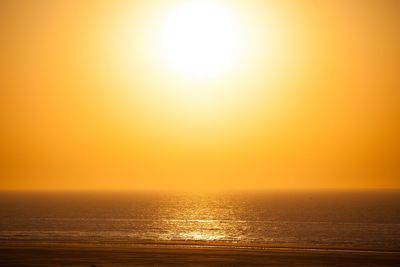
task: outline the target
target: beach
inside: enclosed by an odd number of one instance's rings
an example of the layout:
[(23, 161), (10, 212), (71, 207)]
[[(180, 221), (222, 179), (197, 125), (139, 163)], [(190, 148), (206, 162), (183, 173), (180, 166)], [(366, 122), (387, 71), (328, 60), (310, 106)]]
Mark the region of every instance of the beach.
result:
[(329, 249), (275, 247), (253, 247), (200, 245), (132, 244), (92, 244), (88, 243), (78, 244), (49, 243), (47, 244), (31, 242), (27, 243), (1, 243), (0, 248), (0, 266), (98, 266), (217, 266), (400, 266), (400, 251), (376, 251)]
[(398, 191), (388, 192), (274, 192), (216, 195), (155, 194), (141, 193), (99, 193), (95, 192), (77, 193), (0, 193), (0, 266), (132, 266), (400, 266), (400, 195)]

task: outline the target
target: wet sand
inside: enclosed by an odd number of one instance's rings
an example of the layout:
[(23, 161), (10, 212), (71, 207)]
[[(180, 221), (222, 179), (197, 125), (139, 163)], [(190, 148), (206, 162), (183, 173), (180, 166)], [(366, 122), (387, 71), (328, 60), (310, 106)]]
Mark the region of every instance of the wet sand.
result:
[(50, 243), (46, 244), (32, 243), (16, 243), (12, 244), (2, 243), (0, 247), (0, 266), (93, 266), (173, 266), (400, 266), (400, 252), (349, 250), (292, 248), (252, 247), (194, 246), (172, 245), (142, 245), (138, 244), (130, 245), (106, 244), (60, 244)]

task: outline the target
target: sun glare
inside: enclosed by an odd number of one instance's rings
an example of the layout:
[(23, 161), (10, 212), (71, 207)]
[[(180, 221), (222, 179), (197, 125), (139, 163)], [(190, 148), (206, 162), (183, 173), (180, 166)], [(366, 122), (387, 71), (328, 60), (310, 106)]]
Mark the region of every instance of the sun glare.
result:
[(242, 51), (242, 43), (243, 39), (238, 21), (230, 11), (223, 6), (206, 1), (189, 1), (175, 8), (168, 17), (165, 24), (162, 33), (162, 53), (168, 64), (174, 71), (190, 78), (197, 79), (208, 79), (222, 74), (232, 68), (238, 60)]
[(257, 123), (260, 120), (271, 122), (285, 107), (284, 97), (289, 94), (291, 84), (298, 84), (298, 77), (306, 77), (298, 74), (307, 68), (301, 59), (304, 51), (297, 35), (302, 29), (289, 20), (285, 20), (282, 11), (270, 4), (264, 12), (259, 12), (258, 5), (246, 4), (240, 1), (216, 0), (180, 0), (155, 2), (147, 1), (131, 6), (120, 5), (112, 14), (100, 17), (93, 27), (99, 31), (91, 40), (95, 48), (89, 47), (89, 62), (97, 62), (89, 67), (95, 69), (93, 79), (108, 92), (120, 118), (129, 122), (134, 120), (141, 125), (146, 134), (151, 133), (158, 138), (172, 142), (186, 140), (191, 145), (199, 140), (217, 140), (229, 135), (244, 136), (258, 128)]

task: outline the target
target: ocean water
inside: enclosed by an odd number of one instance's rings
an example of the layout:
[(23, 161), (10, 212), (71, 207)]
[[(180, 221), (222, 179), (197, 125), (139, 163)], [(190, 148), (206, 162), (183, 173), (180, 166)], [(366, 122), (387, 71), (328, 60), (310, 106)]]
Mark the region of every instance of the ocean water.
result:
[(52, 192), (28, 193), (6, 192), (0, 193), (0, 242), (25, 242), (29, 241), (42, 242), (170, 242), (175, 241), (192, 243), (198, 241), (214, 243), (266, 245), (278, 246), (317, 247), (386, 250), (400, 250), (400, 191), (307, 191), (265, 191), (267, 192), (210, 194), (148, 193), (128, 192), (70, 192), (58, 193)]

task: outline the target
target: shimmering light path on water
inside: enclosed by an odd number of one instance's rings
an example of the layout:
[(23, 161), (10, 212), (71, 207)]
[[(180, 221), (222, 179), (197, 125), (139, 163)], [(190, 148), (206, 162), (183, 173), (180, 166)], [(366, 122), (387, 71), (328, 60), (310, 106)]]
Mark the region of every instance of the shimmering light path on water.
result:
[(211, 194), (158, 194), (125, 192), (121, 193), (95, 193), (91, 192), (71, 193), (0, 193), (0, 239), (8, 241), (24, 241), (33, 240), (67, 242), (185, 242), (233, 243), (280, 246), (345, 248), (358, 249), (400, 250), (400, 195), (399, 191), (371, 192), (287, 192)]

